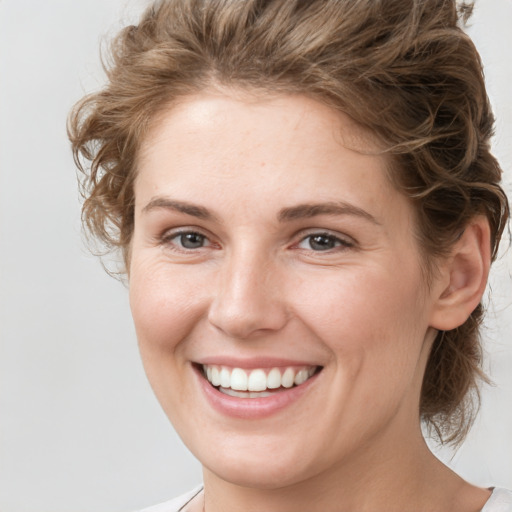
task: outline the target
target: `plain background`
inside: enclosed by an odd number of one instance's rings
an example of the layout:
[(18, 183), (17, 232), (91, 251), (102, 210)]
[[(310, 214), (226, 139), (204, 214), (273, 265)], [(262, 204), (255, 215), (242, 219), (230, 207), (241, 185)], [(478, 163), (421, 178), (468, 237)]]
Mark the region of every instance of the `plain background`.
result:
[[(124, 286), (106, 275), (97, 260), (88, 254), (81, 237), (75, 172), (65, 132), (65, 119), (70, 108), (84, 93), (100, 88), (103, 78), (98, 56), (100, 43), (140, 12), (143, 0), (0, 0), (0, 465), (0, 512), (128, 511), (167, 499), (201, 482), (200, 467), (181, 444), (155, 400), (142, 372)], [(512, 250), (496, 264), (491, 280), (493, 299), (485, 333), (487, 365), (497, 386), (484, 390), (482, 413), (465, 445), (454, 455), (445, 449), (439, 454), (475, 484), (512, 486)], [(505, 169), (508, 194), (512, 192), (512, 0), (477, 0), (477, 9), (470, 29), (484, 61), (490, 96), (498, 118), (494, 148)]]

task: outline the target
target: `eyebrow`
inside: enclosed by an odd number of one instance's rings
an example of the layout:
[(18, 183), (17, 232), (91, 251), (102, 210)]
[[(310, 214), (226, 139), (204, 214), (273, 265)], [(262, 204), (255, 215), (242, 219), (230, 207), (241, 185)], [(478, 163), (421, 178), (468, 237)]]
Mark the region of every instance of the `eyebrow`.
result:
[[(343, 215), (350, 215), (362, 218), (375, 224), (380, 225), (376, 218), (365, 210), (345, 202), (327, 202), (323, 203), (307, 203), (285, 208), (279, 211), (278, 218), (279, 222), (288, 222), (323, 215), (330, 215), (334, 216)], [(165, 197), (155, 197), (142, 210), (143, 213), (156, 209), (168, 209), (189, 215), (204, 220), (217, 220), (216, 216), (206, 208), (188, 202), (175, 200)]]
[(204, 220), (215, 220), (215, 216), (206, 208), (183, 201), (179, 201), (164, 197), (155, 197), (141, 210), (144, 213), (157, 209), (166, 209), (175, 211), (189, 215)]
[(279, 221), (282, 222), (297, 220), (322, 215), (331, 215), (335, 216), (342, 215), (349, 215), (359, 217), (369, 221), (377, 225), (381, 224), (375, 217), (365, 210), (345, 202), (327, 202), (325, 203), (308, 203), (282, 209), (278, 216)]

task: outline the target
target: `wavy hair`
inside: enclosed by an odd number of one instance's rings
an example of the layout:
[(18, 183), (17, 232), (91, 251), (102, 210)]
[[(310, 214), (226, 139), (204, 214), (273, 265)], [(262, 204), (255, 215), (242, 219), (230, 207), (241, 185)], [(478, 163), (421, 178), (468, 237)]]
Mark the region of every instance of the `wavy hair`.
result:
[[(68, 130), (84, 196), (83, 219), (87, 231), (111, 248), (121, 248), (127, 266), (134, 223), (134, 181), (139, 147), (156, 116), (182, 97), (219, 85), (275, 93), (306, 95), (347, 114), (377, 137), (393, 161), (389, 175), (395, 187), (411, 199), (416, 215), (417, 236), (425, 257), (428, 278), (437, 258), (444, 256), (475, 214), (486, 216), (490, 225), (492, 258), (496, 257), (498, 245), (509, 215), (508, 200), (499, 184), (502, 172), (490, 149), (494, 120), (485, 88), (481, 62), (476, 47), (460, 27), (471, 13), (471, 4), (456, 5), (455, 0), (160, 0), (150, 5), (137, 24), (124, 28), (112, 42), (105, 64), (108, 79), (104, 89), (82, 99), (69, 115)], [(484, 310), (480, 304), (461, 327), (437, 335), (425, 372), (419, 411), (422, 419), (447, 443), (462, 440), (472, 421), (478, 397), (478, 381), (484, 377), (481, 368), (482, 351), (478, 333)]]

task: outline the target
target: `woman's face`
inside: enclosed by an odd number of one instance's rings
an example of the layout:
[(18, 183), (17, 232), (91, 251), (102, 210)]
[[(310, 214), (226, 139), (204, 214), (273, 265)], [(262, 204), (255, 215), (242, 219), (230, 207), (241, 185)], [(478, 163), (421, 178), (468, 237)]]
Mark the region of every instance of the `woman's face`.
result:
[(136, 208), (130, 270), (131, 306), (145, 368), (158, 399), (183, 440), (211, 474), (242, 485), (273, 487), (301, 482), (419, 434), (418, 405), (422, 377), (434, 331), (429, 325), (435, 301), (424, 286), (410, 203), (387, 182), (385, 157), (368, 155), (347, 148), (376, 149), (349, 119), (313, 100), (298, 96), (232, 98), (217, 94), (188, 97), (160, 118), (143, 144), (135, 186)]

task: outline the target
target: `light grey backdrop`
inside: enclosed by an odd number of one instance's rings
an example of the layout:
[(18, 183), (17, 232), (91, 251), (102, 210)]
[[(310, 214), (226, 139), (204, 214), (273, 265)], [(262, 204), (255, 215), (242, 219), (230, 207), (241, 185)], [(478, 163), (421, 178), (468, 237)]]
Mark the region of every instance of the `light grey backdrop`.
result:
[[(201, 481), (199, 466), (180, 443), (152, 395), (139, 361), (125, 288), (105, 274), (97, 260), (88, 254), (81, 240), (78, 201), (73, 164), (65, 133), (65, 119), (71, 105), (84, 94), (100, 87), (103, 77), (98, 58), (99, 43), (140, 12), (144, 0), (0, 0), (0, 491), (0, 512), (78, 512), (127, 511), (172, 497)], [(492, 275), (493, 301), (485, 335), (488, 364), (497, 387), (484, 390), (482, 413), (467, 442), (454, 457), (447, 450), (439, 454), (467, 478), (481, 485), (512, 485), (512, 251), (499, 261)], [(512, 192), (512, 0), (479, 0), (471, 30), (483, 57), (491, 97), (498, 119), (495, 149), (507, 172), (507, 191)]]

